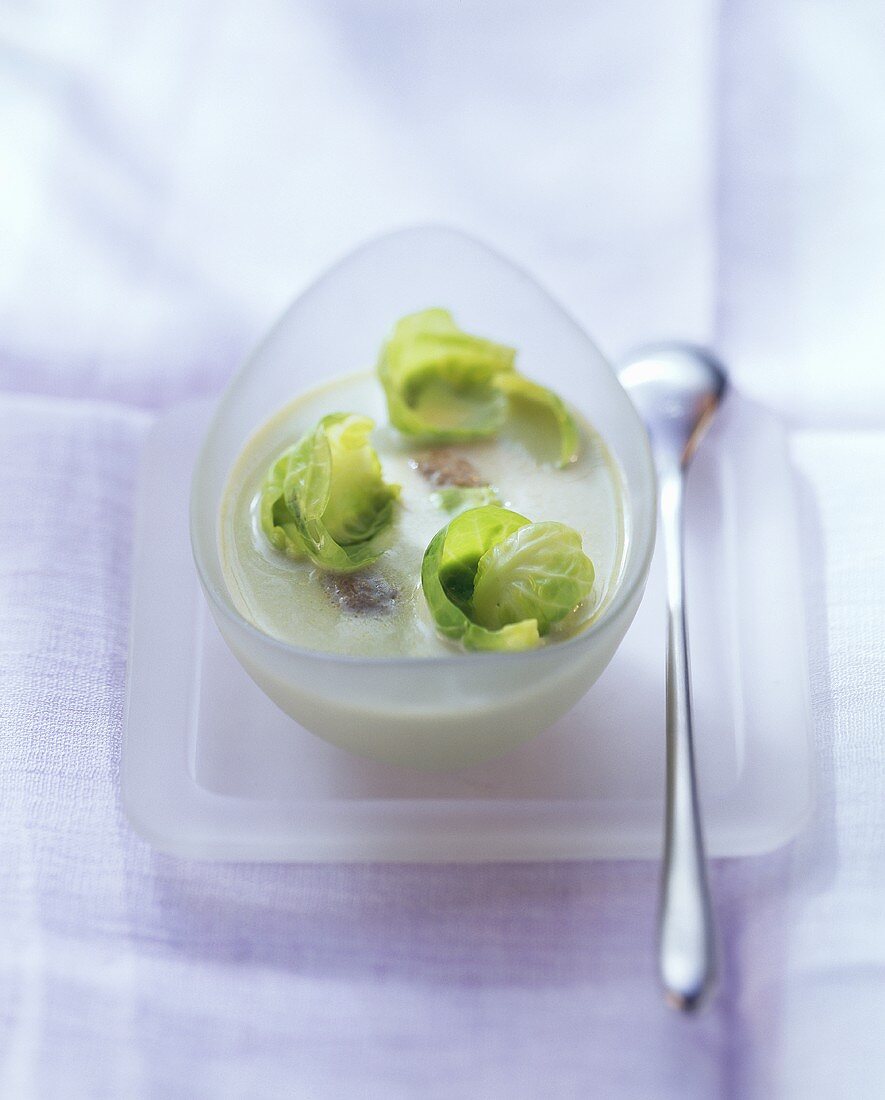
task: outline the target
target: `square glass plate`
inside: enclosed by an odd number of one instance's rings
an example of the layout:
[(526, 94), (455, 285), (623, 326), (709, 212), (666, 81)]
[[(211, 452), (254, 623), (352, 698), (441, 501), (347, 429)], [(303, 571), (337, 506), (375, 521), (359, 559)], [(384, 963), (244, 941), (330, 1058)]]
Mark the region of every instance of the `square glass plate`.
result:
[[(228, 651), (207, 610), (195, 573), (188, 537), (189, 476), (211, 410), (208, 404), (181, 406), (157, 422), (146, 444), (138, 497), (127, 712), (122, 771), (123, 803), (134, 827), (158, 848), (183, 856), (229, 860), (298, 861), (372, 860), (453, 861), (655, 857), (660, 854), (664, 777), (664, 594), (661, 561), (656, 553), (642, 607), (609, 668), (577, 706), (538, 738), (503, 757), (452, 773), (422, 773), (358, 758), (311, 735), (270, 703)], [(796, 835), (810, 809), (812, 787), (807, 673), (794, 497), (785, 427), (771, 413), (732, 393), (692, 467), (687, 494), (688, 613), (695, 702), (698, 765), (709, 855), (742, 856), (771, 850)]]

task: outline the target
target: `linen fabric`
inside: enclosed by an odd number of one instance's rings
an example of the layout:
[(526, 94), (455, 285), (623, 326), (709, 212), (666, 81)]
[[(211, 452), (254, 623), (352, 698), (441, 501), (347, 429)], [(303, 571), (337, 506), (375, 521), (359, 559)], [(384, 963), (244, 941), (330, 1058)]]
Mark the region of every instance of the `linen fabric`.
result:
[[(0, 1095), (13, 1098), (144, 1097), (880, 1097), (885, 1091), (885, 729), (885, 317), (881, 305), (885, 273), (885, 13), (876, 2), (619, 4), (399, 2), (110, 4), (7, 6), (0, 13), (0, 255)], [(721, 986), (705, 1014), (687, 1020), (666, 1011), (655, 988), (654, 934), (658, 867), (650, 862), (462, 866), (210, 865), (157, 855), (126, 824), (119, 800), (134, 488), (141, 446), (154, 417), (184, 398), (217, 393), (260, 332), (317, 273), (363, 238), (426, 219), (451, 223), (495, 244), (534, 272), (613, 356), (642, 341), (675, 335), (708, 343), (726, 358), (737, 386), (789, 418), (797, 478), (817, 789), (813, 818), (797, 840), (769, 857), (717, 862), (711, 870), (721, 954)]]

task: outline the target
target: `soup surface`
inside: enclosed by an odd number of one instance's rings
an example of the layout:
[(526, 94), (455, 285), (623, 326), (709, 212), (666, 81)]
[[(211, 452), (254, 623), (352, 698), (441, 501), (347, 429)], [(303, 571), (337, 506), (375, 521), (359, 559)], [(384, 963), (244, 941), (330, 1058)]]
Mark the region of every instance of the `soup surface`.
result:
[[(496, 488), (501, 504), (534, 521), (556, 520), (576, 529), (595, 568), (594, 588), (588, 602), (550, 637), (551, 642), (578, 631), (597, 618), (610, 599), (621, 575), (628, 532), (619, 470), (598, 433), (572, 409), (583, 433), (580, 459), (565, 469), (555, 469), (547, 460), (546, 442), (516, 417), (495, 440), (434, 449), (407, 439), (388, 424), (384, 394), (373, 371), (339, 378), (297, 398), (272, 417), (248, 441), (231, 471), (220, 510), (219, 550), (227, 586), (240, 613), (265, 633), (300, 647), (341, 654), (376, 656), (440, 657), (463, 653), (460, 647), (439, 637), (420, 588), (421, 561), (431, 538), (457, 514), (441, 507), (435, 494), (441, 480), (453, 473), (461, 480), (475, 479)], [(365, 570), (345, 578), (325, 573), (309, 561), (293, 561), (268, 545), (257, 523), (256, 499), (267, 469), (280, 454), (331, 412), (352, 412), (370, 415), (378, 425), (371, 436), (387, 481), (399, 484), (402, 489), (392, 526), (380, 536), (387, 552)]]

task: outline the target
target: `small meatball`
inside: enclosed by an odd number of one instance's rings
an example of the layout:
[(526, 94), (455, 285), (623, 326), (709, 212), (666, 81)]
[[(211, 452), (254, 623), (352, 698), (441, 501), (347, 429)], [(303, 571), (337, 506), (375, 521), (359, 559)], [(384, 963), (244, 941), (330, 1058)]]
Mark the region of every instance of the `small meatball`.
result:
[(322, 577), (323, 586), (333, 602), (342, 610), (349, 614), (378, 616), (389, 613), (394, 607), (399, 591), (379, 574), (372, 572), (358, 572), (349, 574), (333, 573), (324, 573)]
[(436, 487), (456, 487), (473, 488), (488, 484), (471, 462), (449, 449), (437, 449), (426, 454), (411, 462), (412, 466), (420, 472), (430, 484)]

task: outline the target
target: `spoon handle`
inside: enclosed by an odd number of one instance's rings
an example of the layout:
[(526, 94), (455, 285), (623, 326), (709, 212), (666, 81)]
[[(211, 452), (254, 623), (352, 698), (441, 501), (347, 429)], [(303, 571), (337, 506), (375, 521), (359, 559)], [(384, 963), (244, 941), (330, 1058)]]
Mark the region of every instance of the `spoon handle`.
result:
[(685, 1012), (696, 1007), (713, 984), (715, 964), (714, 932), (705, 863), (704, 846), (696, 781), (692, 731), (691, 698), (685, 617), (682, 507), (684, 476), (680, 468), (661, 474), (661, 513), (667, 572), (668, 626), (666, 700), (667, 765), (665, 831), (659, 922), (659, 966), (668, 1004)]

